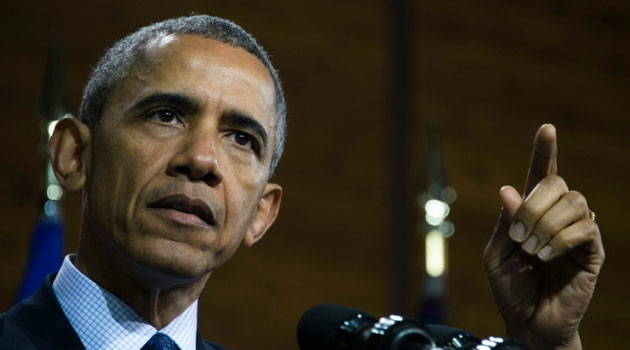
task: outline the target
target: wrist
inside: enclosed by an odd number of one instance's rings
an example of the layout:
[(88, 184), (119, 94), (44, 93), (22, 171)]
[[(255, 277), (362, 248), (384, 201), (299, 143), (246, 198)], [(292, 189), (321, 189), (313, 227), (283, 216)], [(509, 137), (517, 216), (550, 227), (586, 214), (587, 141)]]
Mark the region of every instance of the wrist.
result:
[(573, 335), (563, 339), (556, 339), (550, 340), (549, 337), (544, 336), (536, 332), (533, 332), (524, 327), (506, 327), (508, 337), (519, 340), (527, 344), (530, 348), (530, 350), (582, 350), (581, 340), (577, 331)]

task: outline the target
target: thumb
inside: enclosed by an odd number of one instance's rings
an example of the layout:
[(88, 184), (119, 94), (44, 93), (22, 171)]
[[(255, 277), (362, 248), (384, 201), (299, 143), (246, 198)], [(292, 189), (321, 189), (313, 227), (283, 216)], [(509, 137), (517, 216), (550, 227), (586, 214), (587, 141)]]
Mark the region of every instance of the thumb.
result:
[(499, 196), (502, 208), (494, 231), (484, 251), (484, 263), (488, 271), (492, 271), (501, 265), (506, 258), (511, 254), (516, 243), (509, 237), (508, 232), (510, 224), (517, 212), (523, 201), (517, 190), (511, 186), (503, 186), (500, 190)]

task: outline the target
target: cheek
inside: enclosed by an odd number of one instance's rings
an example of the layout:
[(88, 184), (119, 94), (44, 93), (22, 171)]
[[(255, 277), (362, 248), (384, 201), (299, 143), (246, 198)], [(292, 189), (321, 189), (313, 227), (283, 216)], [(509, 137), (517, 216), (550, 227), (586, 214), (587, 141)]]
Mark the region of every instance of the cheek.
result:
[(88, 180), (86, 192), (87, 196), (88, 212), (91, 217), (90, 224), (98, 232), (108, 232), (115, 235), (119, 215), (120, 203), (125, 203), (124, 196), (126, 192), (123, 188), (124, 178), (121, 166), (116, 162), (112, 162), (111, 155), (101, 150), (94, 150), (99, 153), (97, 157), (93, 157), (92, 167), (88, 174)]
[(236, 144), (228, 138), (223, 138), (222, 143), (222, 148), (224, 156), (224, 163), (226, 163), (233, 168), (232, 171), (235, 175), (247, 177), (257, 172), (258, 168), (262, 166), (262, 164), (256, 156), (254, 152)]
[(220, 162), (223, 173), (225, 193), (226, 209), (232, 216), (233, 221), (236, 217), (241, 225), (248, 224), (255, 213), (257, 206), (259, 197), (266, 182), (266, 178), (269, 174), (266, 170), (266, 164), (260, 161), (253, 152), (249, 152), (231, 142), (227, 141), (222, 143), (222, 162)]
[(225, 179), (230, 182), (229, 188), (235, 192), (233, 197), (245, 198), (252, 194), (259, 195), (266, 182), (268, 175), (268, 167), (267, 163), (257, 157), (253, 151), (248, 151), (230, 141), (223, 141), (221, 149), (221, 160), (220, 165), (223, 170)]
[(96, 214), (101, 216), (102, 225), (109, 225), (113, 224), (116, 226), (107, 230), (116, 234), (121, 231), (128, 232), (133, 224), (133, 213), (143, 190), (149, 182), (159, 165), (159, 161), (152, 152), (155, 148), (145, 142), (128, 142), (124, 139), (118, 138), (110, 138), (113, 142), (94, 150), (99, 153), (94, 158), (89, 192), (93, 197), (88, 199), (93, 207), (97, 209)]
[(222, 238), (227, 241), (232, 241), (237, 240), (239, 244), (243, 236), (249, 228), (257, 210), (260, 187), (257, 182), (251, 181), (251, 178), (244, 173), (236, 173), (224, 178), (226, 217), (226, 235)]

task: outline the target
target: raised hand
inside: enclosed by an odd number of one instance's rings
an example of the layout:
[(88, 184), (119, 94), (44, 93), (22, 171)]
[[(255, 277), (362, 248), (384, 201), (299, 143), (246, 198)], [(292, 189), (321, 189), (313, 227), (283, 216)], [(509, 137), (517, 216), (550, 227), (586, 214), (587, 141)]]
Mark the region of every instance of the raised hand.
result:
[(605, 255), (598, 226), (590, 216), (591, 212), (583, 195), (569, 189), (563, 178), (558, 176), (556, 130), (551, 124), (542, 125), (536, 134), (524, 194), (522, 198), (514, 187), (505, 186), (499, 191), (502, 208), (497, 224), (484, 253), (484, 263), (498, 308), (504, 319), (508, 336), (526, 341), (534, 350), (555, 349), (581, 349), (578, 327), (591, 299)]

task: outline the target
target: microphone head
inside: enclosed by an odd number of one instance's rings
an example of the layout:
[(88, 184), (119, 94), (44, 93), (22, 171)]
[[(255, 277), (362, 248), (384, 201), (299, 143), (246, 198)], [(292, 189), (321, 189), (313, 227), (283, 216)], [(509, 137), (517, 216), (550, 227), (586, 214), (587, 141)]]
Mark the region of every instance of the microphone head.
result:
[(348, 341), (365, 325), (374, 323), (375, 318), (369, 314), (360, 310), (332, 304), (320, 304), (312, 307), (303, 314), (298, 324), (297, 333), (298, 344), (301, 350), (335, 350), (350, 349), (343, 345)]
[(454, 341), (456, 341), (462, 344), (479, 344), (480, 339), (472, 333), (465, 330), (447, 326), (434, 324), (426, 324), (425, 326), (431, 334), (433, 338), (438, 346), (452, 346)]

